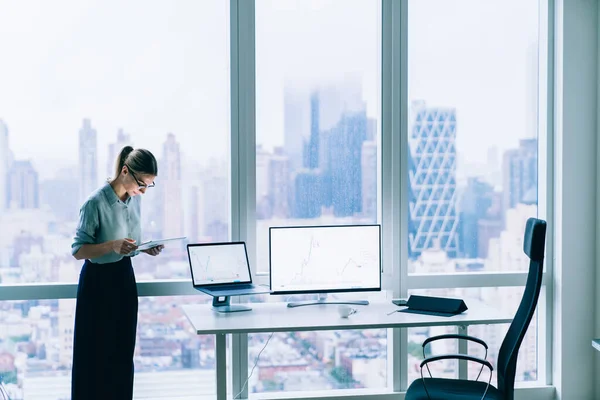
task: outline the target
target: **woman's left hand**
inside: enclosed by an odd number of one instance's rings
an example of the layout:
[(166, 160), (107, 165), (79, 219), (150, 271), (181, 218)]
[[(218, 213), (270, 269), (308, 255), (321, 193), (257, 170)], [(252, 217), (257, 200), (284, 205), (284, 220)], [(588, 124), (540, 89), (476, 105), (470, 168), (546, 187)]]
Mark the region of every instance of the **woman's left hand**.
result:
[(165, 245), (160, 245), (156, 246), (146, 250), (141, 250), (141, 251), (146, 253), (147, 254), (154, 256), (158, 255), (163, 250), (164, 246)]

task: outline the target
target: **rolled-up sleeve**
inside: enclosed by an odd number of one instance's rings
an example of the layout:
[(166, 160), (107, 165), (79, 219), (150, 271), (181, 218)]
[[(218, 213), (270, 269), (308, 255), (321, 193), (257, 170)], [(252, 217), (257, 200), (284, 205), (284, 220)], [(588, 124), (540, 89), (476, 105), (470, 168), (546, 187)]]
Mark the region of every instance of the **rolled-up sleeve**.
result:
[(87, 201), (80, 209), (79, 221), (72, 246), (72, 255), (75, 255), (84, 244), (96, 244), (96, 232), (99, 226), (98, 209), (92, 201)]

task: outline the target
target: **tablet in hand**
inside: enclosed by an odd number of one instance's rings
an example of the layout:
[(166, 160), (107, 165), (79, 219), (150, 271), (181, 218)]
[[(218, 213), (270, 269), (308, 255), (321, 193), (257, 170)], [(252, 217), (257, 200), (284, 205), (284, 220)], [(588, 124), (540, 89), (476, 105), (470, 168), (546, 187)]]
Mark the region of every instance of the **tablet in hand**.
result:
[(179, 241), (182, 240), (186, 239), (186, 237), (179, 237), (175, 238), (172, 238), (156, 240), (152, 240), (141, 244), (138, 246), (137, 250), (146, 250), (155, 247), (159, 245), (163, 245), (169, 242)]

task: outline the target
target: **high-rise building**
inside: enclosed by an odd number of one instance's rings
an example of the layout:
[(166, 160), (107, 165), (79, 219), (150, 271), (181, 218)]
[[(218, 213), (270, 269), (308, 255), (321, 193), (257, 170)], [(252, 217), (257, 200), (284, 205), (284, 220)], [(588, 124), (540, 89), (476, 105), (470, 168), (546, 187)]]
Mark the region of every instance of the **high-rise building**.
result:
[(411, 109), (413, 118), (409, 139), (410, 158), (409, 167), (409, 178), (411, 193), (409, 201), (409, 253), (413, 260), (423, 251), (439, 244), (439, 248), (447, 252), (450, 257), (455, 257), (459, 249), (458, 242), (458, 224), (456, 190), (456, 109), (429, 108), (422, 102), (414, 102)]
[(203, 188), (200, 186), (192, 186), (190, 192), (190, 230), (188, 235), (190, 242), (199, 242), (204, 235), (204, 217), (203, 192), (202, 194)]
[(8, 128), (4, 121), (0, 119), (0, 215), (5, 208), (6, 204), (7, 194), (7, 180), (6, 182), (9, 166), (9, 153)]
[(163, 145), (163, 156), (161, 165), (162, 211), (163, 212), (162, 227), (162, 232), (165, 237), (176, 237), (183, 236), (184, 227), (183, 218), (182, 184), (181, 175), (181, 159), (179, 142), (177, 142), (174, 134), (168, 133), (167, 139)]
[(270, 157), (269, 166), (269, 195), (271, 206), (270, 208), (272, 216), (278, 218), (287, 218), (289, 215), (289, 199), (290, 167), (290, 163), (289, 159), (282, 148), (276, 148), (273, 155)]
[(362, 179), (362, 211), (364, 216), (368, 218), (373, 222), (377, 221), (378, 202), (377, 173), (377, 142), (370, 140), (362, 143), (361, 165)]
[(489, 209), (492, 204), (493, 187), (488, 183), (476, 177), (472, 177), (468, 179), (467, 185), (462, 194), (460, 203), (459, 234), (459, 252), (461, 257), (472, 258), (477, 258), (479, 254), (479, 222), (485, 218)]
[(308, 138), (310, 134), (310, 108), (309, 95), (303, 92), (290, 87), (286, 87), (284, 95), (284, 146), (290, 160), (290, 167), (291, 171), (295, 171), (303, 167), (304, 143)]
[(315, 92), (311, 95), (310, 102), (310, 136), (306, 150), (304, 168), (315, 169), (320, 167), (320, 156), (321, 154), (319, 150), (320, 135), (320, 110), (319, 93)]
[[(327, 158), (322, 169), (324, 178), (323, 185), (324, 194), (331, 193), (331, 206), (336, 217), (343, 217), (356, 215), (362, 213), (362, 146), (366, 137), (367, 125), (366, 111), (354, 113), (344, 113), (337, 125), (327, 132)], [(324, 205), (329, 206), (327, 196), (324, 200)]]
[(270, 197), (270, 162), (272, 154), (260, 145), (256, 146), (256, 197), (257, 219), (264, 219), (269, 218), (271, 214)]
[(34, 168), (30, 161), (14, 161), (7, 175), (7, 206), (11, 209), (30, 209), (39, 208), (39, 186), (38, 173)]
[(303, 219), (312, 218), (318, 218), (321, 214), (322, 197), (321, 180), (321, 172), (317, 169), (302, 169), (294, 174), (293, 183), (294, 181), (294, 217)]
[(107, 171), (107, 177), (113, 177), (115, 172), (116, 163), (116, 159), (122, 149), (127, 145), (132, 146), (131, 138), (130, 135), (125, 133), (122, 129), (118, 129), (117, 135), (116, 142), (112, 143), (108, 145)]
[(79, 204), (82, 204), (88, 198), (90, 194), (98, 188), (97, 152), (97, 134), (96, 130), (92, 128), (90, 119), (83, 119), (82, 128), (79, 131), (79, 163), (78, 167), (79, 175)]
[(517, 204), (537, 204), (537, 194), (538, 160), (537, 155), (538, 151), (537, 138), (531, 139), (521, 139), (518, 148), (509, 150), (504, 153), (503, 162), (503, 186), (504, 198), (503, 202), (504, 212), (510, 209), (515, 208)]

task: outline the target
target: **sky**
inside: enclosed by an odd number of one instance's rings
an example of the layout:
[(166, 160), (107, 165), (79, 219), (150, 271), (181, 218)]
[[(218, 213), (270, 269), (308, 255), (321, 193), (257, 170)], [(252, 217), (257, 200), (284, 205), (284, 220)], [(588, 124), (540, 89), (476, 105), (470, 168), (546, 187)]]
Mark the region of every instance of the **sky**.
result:
[[(43, 179), (77, 162), (78, 132), (84, 118), (90, 118), (98, 133), (99, 171), (105, 172), (107, 145), (115, 140), (119, 128), (131, 134), (135, 147), (146, 147), (160, 156), (167, 132), (175, 133), (186, 158), (204, 164), (210, 157), (228, 157), (230, 119), (229, 2), (224, 0), (127, 0), (88, 0), (22, 1), (0, 0), (0, 118), (9, 126), (10, 146), (17, 159), (32, 159)], [(535, 110), (535, 61), (538, 31), (538, 0), (411, 0), (409, 4), (409, 99), (425, 101), (429, 106), (457, 108), (457, 151), (462, 158), (484, 163), (489, 146), (504, 149), (516, 146), (519, 138), (533, 136), (531, 125)], [(381, 120), (381, 2), (373, 0), (256, 0), (256, 79), (257, 141), (268, 148), (283, 144), (284, 108), (284, 86), (290, 85), (305, 89), (320, 84), (340, 84), (349, 79), (360, 79), (369, 116)]]

